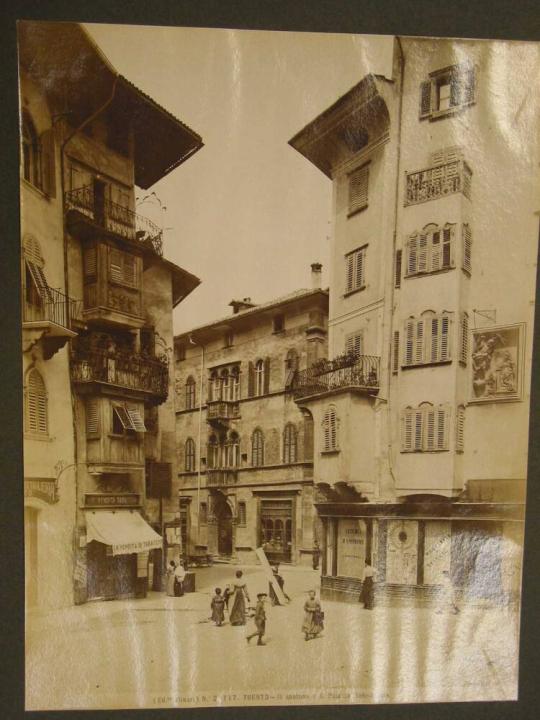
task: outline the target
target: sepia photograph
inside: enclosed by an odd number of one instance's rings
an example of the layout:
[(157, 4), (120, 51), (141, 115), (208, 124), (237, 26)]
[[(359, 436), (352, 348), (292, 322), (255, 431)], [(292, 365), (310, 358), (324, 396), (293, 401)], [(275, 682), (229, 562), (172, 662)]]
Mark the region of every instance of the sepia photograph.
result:
[(17, 30), (19, 71), (22, 364), (24, 450), (25, 706), (28, 711), (505, 701), (518, 700), (521, 596), (540, 205), (540, 46), (538, 42), (19, 20)]

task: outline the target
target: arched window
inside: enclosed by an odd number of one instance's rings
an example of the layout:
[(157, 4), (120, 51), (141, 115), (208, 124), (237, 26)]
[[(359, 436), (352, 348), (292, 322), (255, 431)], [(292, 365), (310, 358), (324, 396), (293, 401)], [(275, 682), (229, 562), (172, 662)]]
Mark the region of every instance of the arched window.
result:
[(195, 469), (196, 449), (194, 440), (191, 438), (187, 438), (185, 445), (185, 471), (189, 472), (193, 472)]
[(230, 389), (231, 399), (234, 401), (239, 400), (240, 396), (240, 372), (238, 367), (234, 367), (231, 372), (230, 381), (231, 384)]
[(195, 379), (191, 376), (187, 378), (185, 388), (185, 405), (186, 409), (194, 409), (196, 402), (196, 386)]
[(264, 360), (260, 359), (255, 363), (255, 396), (262, 396), (265, 391), (265, 365)]
[(230, 399), (229, 396), (230, 388), (229, 377), (229, 373), (227, 369), (224, 369), (221, 373), (220, 382), (221, 380), (221, 399), (226, 401)]
[(226, 467), (238, 467), (240, 464), (240, 440), (238, 434), (235, 432), (231, 432), (227, 442), (226, 449)]
[(219, 447), (217, 438), (215, 435), (211, 435), (208, 442), (207, 457), (207, 465), (209, 469), (214, 469), (219, 467)]
[(329, 452), (337, 450), (339, 446), (338, 443), (338, 420), (335, 406), (330, 404), (325, 413), (323, 423), (324, 440), (323, 442), (324, 452)]
[(46, 436), (48, 435), (48, 403), (46, 389), (42, 376), (37, 369), (31, 368), (27, 375), (25, 393), (25, 415), (26, 431), (32, 434)]
[(217, 371), (212, 371), (210, 376), (209, 391), (209, 400), (212, 401), (221, 400), (221, 385), (219, 376)]
[(264, 463), (264, 437), (262, 432), (260, 429), (256, 429), (253, 433), (252, 438), (252, 466), (262, 466)]
[(25, 112), (22, 118), (22, 137), (23, 145), (22, 149), (23, 175), (24, 179), (41, 189), (42, 185), (41, 160), (41, 148), (38, 136), (33, 122), (29, 115)]
[(283, 435), (283, 462), (287, 464), (297, 462), (297, 433), (296, 428), (293, 423), (288, 423), (285, 427)]

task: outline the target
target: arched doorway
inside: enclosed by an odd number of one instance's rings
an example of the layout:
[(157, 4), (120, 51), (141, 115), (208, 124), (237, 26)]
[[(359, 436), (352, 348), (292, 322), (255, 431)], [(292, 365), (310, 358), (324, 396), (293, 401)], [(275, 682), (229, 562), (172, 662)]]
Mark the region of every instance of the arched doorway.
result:
[(217, 521), (218, 551), (219, 555), (231, 556), (233, 547), (233, 536), (232, 513), (231, 509), (224, 496), (216, 493), (214, 503), (214, 511)]

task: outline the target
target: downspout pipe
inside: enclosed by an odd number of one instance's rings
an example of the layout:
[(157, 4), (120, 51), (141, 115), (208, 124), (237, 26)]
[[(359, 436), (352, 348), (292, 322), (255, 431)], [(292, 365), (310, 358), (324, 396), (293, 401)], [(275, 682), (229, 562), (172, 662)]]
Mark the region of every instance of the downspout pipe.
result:
[(205, 351), (204, 345), (196, 342), (190, 334), (189, 341), (192, 345), (198, 345), (201, 349), (200, 377), (199, 380), (199, 401), (198, 424), (198, 437), (197, 460), (197, 544), (200, 544), (200, 522), (201, 488), (201, 453), (202, 431), (203, 390), (204, 371)]

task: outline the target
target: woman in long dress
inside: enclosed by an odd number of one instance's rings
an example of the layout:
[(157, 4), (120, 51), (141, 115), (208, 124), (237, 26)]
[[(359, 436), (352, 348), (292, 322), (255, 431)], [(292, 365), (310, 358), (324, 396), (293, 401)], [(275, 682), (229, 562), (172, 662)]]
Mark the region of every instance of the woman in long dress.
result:
[(374, 599), (374, 570), (370, 563), (366, 561), (365, 565), (363, 582), (359, 600), (364, 604), (364, 609), (373, 609)]
[(310, 591), (309, 596), (304, 605), (304, 620), (302, 626), (302, 630), (305, 636), (305, 640), (307, 641), (318, 636), (324, 628), (322, 608), (320, 603), (315, 596), (315, 591)]
[(175, 564), (173, 560), (171, 560), (167, 568), (166, 573), (166, 592), (167, 596), (174, 596), (175, 567)]
[(230, 597), (233, 601), (229, 616), (231, 626), (232, 625), (246, 625), (246, 601), (250, 601), (246, 585), (242, 580), (243, 572), (239, 570), (236, 573), (236, 580), (231, 587)]

